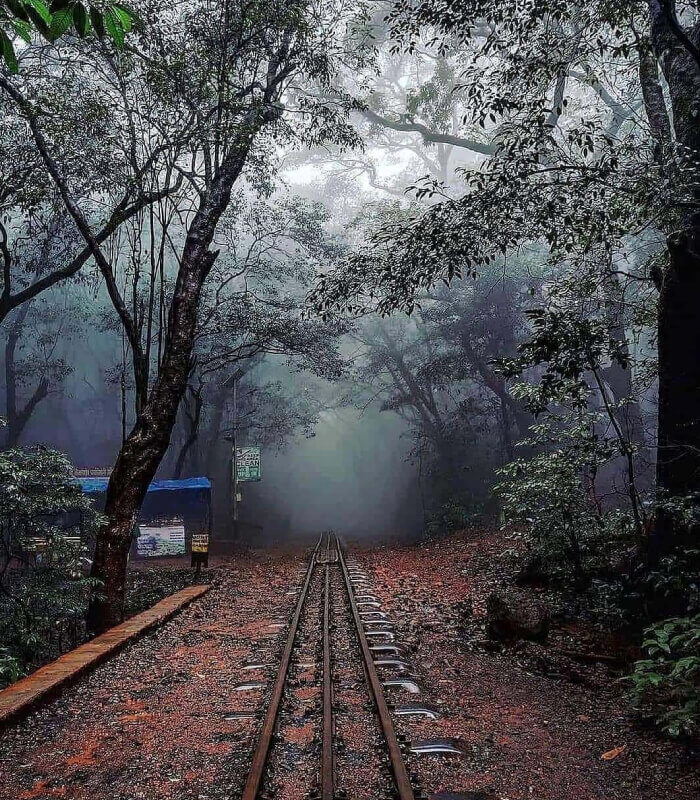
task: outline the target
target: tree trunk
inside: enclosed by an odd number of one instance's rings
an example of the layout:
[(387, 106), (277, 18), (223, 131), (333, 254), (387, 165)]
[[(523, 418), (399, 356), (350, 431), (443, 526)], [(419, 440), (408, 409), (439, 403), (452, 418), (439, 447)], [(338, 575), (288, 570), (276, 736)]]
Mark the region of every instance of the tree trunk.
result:
[[(700, 325), (697, 320), (700, 302), (700, 232), (696, 229), (690, 237), (686, 233), (669, 238), (670, 264), (666, 272), (659, 300), (658, 335), (659, 378), (657, 480), (662, 500), (697, 493), (700, 486)], [(651, 545), (651, 556), (655, 557), (671, 547), (674, 537), (671, 515), (661, 510)]]
[[(700, 487), (700, 326), (697, 321), (700, 304), (700, 218), (696, 212), (700, 181), (698, 162), (700, 155), (700, 69), (691, 51), (669, 22), (667, 11), (658, 0), (649, 0), (651, 35), (655, 54), (666, 78), (673, 114), (673, 125), (681, 168), (675, 172), (677, 229), (667, 238), (669, 262), (662, 280), (658, 311), (659, 399), (657, 470), (657, 483), (662, 502), (697, 494)], [(672, 514), (661, 506), (650, 540), (650, 555), (652, 562), (676, 545), (678, 530)], [(700, 24), (681, 32), (696, 49), (700, 40)]]
[(217, 389), (215, 393), (210, 416), (211, 418), (204, 444), (206, 454), (204, 457), (208, 476), (213, 477), (221, 460), (220, 454), (221, 450), (221, 430), (223, 422), (224, 412), (227, 396), (229, 391), (225, 384), (221, 384)]
[(189, 248), (183, 257), (176, 290), (170, 312), (169, 332), (161, 372), (144, 408), (120, 451), (108, 484), (105, 512), (107, 523), (98, 538), (91, 573), (102, 585), (93, 593), (88, 614), (88, 627), (91, 632), (97, 633), (120, 622), (123, 618), (127, 558), (131, 543), (133, 529), (147, 490), (168, 447), (182, 396), (186, 388), (197, 317), (197, 310), (201, 288), (216, 256), (203, 247)]
[(181, 478), (188, 455), (198, 440), (203, 404), (202, 385), (195, 391), (190, 386), (189, 391), (192, 397), (193, 405), (191, 408), (186, 395), (184, 399), (184, 407), (183, 411), (185, 416), (186, 436), (178, 455), (174, 470), (173, 476), (176, 480)]
[(622, 457), (622, 461), (628, 463), (623, 467), (629, 475), (629, 467), (633, 469), (635, 485), (634, 490), (635, 497), (642, 491), (649, 489), (653, 478), (653, 470), (654, 456), (646, 441), (643, 418), (640, 405), (634, 394), (629, 347), (624, 323), (623, 310), (625, 301), (616, 276), (611, 274), (609, 278), (610, 282), (605, 288), (605, 313), (611, 339), (616, 343), (616, 347), (628, 362), (624, 366), (614, 359), (608, 367), (601, 370), (606, 386), (611, 390), (614, 407), (605, 402), (605, 397), (601, 398), (606, 410), (611, 410), (625, 443), (625, 447), (630, 449), (629, 454)]
[[(511, 419), (515, 424), (520, 439), (526, 439), (530, 434), (530, 427), (534, 421), (532, 415), (509, 392), (505, 379), (491, 368), (485, 359), (478, 354), (472, 344), (469, 331), (463, 329), (460, 333), (460, 344), (467, 360), (475, 369), (481, 378), (485, 386), (495, 395), (499, 402), (500, 408), (502, 435), (504, 450), (509, 461), (515, 460), (515, 448), (510, 429)], [(521, 449), (523, 454), (528, 451)]]
[(198, 306), (202, 287), (218, 254), (209, 250), (218, 221), (228, 205), (233, 184), (241, 173), (254, 136), (266, 118), (257, 116), (241, 129), (248, 130), (243, 141), (231, 149), (201, 201), (187, 233), (168, 317), (167, 334), (160, 371), (142, 411), (119, 453), (108, 484), (105, 511), (107, 522), (98, 537), (90, 575), (100, 583), (91, 596), (87, 620), (88, 630), (94, 635), (123, 620), (127, 561), (135, 523), (149, 485), (168, 447), (180, 404), (189, 378), (196, 330)]
[[(17, 385), (15, 363), (15, 353), (19, 338), (19, 327), (16, 320), (9, 329), (5, 345), (5, 351), (4, 355), (5, 365), (6, 418), (7, 422), (5, 447), (14, 447), (17, 443), (19, 436), (17, 421)], [(18, 312), (25, 316), (27, 305)]]
[(17, 397), (16, 350), (31, 303), (31, 300), (20, 307), (16, 317), (8, 331), (4, 354), (5, 362), (5, 381), (7, 426), (6, 431), (5, 446), (9, 448), (17, 446), (23, 431), (39, 403), (47, 397), (49, 392), (49, 382), (46, 377), (42, 376), (32, 394), (23, 408), (19, 409)]

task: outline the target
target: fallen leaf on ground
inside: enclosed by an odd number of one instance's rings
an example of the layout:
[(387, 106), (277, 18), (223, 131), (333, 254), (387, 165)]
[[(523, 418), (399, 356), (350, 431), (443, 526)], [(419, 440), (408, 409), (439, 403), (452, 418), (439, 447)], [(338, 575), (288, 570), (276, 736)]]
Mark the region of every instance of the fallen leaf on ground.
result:
[(601, 759), (608, 761), (612, 760), (616, 758), (627, 749), (627, 745), (622, 745), (622, 746), (614, 748), (602, 754)]

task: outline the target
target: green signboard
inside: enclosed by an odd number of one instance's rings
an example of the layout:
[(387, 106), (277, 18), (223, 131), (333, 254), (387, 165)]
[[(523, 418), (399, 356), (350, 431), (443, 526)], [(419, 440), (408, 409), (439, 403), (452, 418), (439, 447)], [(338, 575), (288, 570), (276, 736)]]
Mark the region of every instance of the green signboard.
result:
[(237, 475), (238, 482), (249, 481), (261, 481), (261, 450), (259, 446), (252, 446), (250, 447), (236, 447)]

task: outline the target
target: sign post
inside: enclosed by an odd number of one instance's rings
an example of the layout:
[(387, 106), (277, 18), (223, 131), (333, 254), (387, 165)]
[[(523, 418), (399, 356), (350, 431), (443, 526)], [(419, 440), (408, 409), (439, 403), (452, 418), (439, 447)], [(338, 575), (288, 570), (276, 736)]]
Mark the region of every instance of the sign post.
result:
[(191, 564), (196, 570), (195, 574), (198, 579), (201, 572), (202, 565), (208, 568), (209, 540), (209, 533), (205, 531), (202, 531), (192, 534), (191, 549)]
[(238, 539), (238, 481), (236, 451), (237, 451), (237, 393), (238, 383), (245, 373), (242, 369), (238, 368), (225, 383), (226, 386), (232, 386), (233, 392), (232, 448), (231, 467), (232, 471), (231, 475), (232, 513), (233, 528), (234, 538)]

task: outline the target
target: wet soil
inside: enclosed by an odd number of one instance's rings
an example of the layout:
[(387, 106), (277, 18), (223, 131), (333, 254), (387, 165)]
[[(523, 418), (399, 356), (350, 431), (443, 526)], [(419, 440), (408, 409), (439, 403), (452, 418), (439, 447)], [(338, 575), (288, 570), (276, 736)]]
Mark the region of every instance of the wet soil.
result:
[[(533, 658), (527, 648), (506, 648), (500, 653), (482, 648), (488, 594), (511, 582), (508, 552), (512, 545), (503, 533), (462, 532), (441, 540), (408, 547), (351, 548), (351, 553), (371, 577), (372, 589), (395, 624), (397, 639), (406, 644), (407, 658), (422, 692), (410, 700), (429, 704), (441, 712), (439, 720), (396, 716), (396, 728), (410, 742), (444, 739), (457, 743), (461, 755), (409, 754), (407, 763), (419, 786), (430, 792), (473, 792), (475, 797), (527, 800), (687, 800), (700, 797), (700, 765), (696, 753), (640, 727), (629, 717), (617, 671), (603, 664), (576, 665), (575, 673), (538, 669), (540, 660), (551, 665), (551, 658)], [(551, 649), (585, 649), (592, 635), (588, 627), (568, 625), (554, 626)], [(600, 756), (617, 747), (625, 748), (616, 759), (605, 761)]]
[(259, 680), (261, 675), (243, 668), (250, 663), (278, 664), (285, 633), (276, 623), (289, 618), (305, 568), (307, 552), (254, 553), (221, 560), (210, 571), (217, 584), (212, 591), (162, 627), (134, 643), (54, 700), (0, 733), (0, 799), (9, 800), (72, 798), (79, 800), (154, 800), (158, 798), (213, 800), (238, 797), (246, 776), (257, 727), (271, 682), (262, 675), (262, 689), (245, 692), (236, 691), (241, 682)]
[[(440, 712), (437, 720), (412, 715), (394, 717), (417, 788), (426, 795), (456, 792), (503, 800), (688, 800), (700, 796), (700, 775), (695, 754), (642, 728), (629, 718), (616, 671), (603, 664), (578, 665), (578, 674), (538, 668), (544, 654), (510, 647), (496, 652), (482, 648), (487, 595), (510, 580), (504, 535), (472, 532), (413, 546), (350, 547), (350, 558), (368, 572), (368, 587), (394, 625), (411, 678), (421, 689), (416, 696), (399, 687), (387, 690), (387, 700), (394, 705), (425, 704)], [(0, 800), (67, 798), (78, 800), (232, 800), (240, 796), (310, 551), (247, 552), (216, 561), (210, 573), (216, 588), (165, 625), (142, 638), (51, 702), (0, 734)], [(358, 653), (351, 642), (344, 595), (333, 588), (334, 658), (338, 779), (349, 800), (383, 800), (387, 793), (373, 782), (382, 769), (381, 739), (373, 733)], [(317, 709), (319, 650), (302, 640), (280, 730), (283, 759), (267, 787), (280, 797), (303, 798), (313, 786), (311, 765), (318, 752), (319, 725), (308, 712)], [(585, 646), (588, 632), (555, 623), (550, 648)], [(411, 745), (448, 739), (460, 752), (452, 755), (411, 752)], [(388, 666), (381, 668), (383, 680), (407, 676)], [(625, 746), (617, 758), (602, 761), (602, 753)], [(319, 602), (310, 603), (307, 621), (320, 614)], [(244, 683), (259, 683), (260, 687), (240, 690)]]

